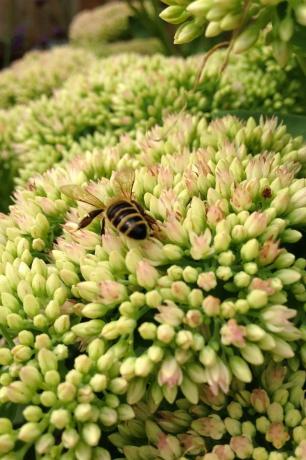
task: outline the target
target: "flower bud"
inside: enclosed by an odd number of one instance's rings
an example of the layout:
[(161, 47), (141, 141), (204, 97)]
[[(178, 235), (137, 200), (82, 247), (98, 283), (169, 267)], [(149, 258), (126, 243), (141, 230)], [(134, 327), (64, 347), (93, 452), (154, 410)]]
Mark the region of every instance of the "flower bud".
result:
[(251, 308), (258, 309), (262, 308), (266, 305), (268, 301), (268, 297), (266, 292), (262, 290), (257, 289), (253, 289), (247, 297), (248, 304), (249, 304)]
[(193, 40), (199, 36), (202, 32), (202, 27), (197, 25), (195, 21), (191, 20), (191, 21), (186, 22), (179, 27), (176, 32), (174, 38), (174, 44), (182, 44), (187, 43)]
[(28, 422), (21, 427), (18, 434), (18, 439), (22, 441), (27, 443), (31, 443), (37, 439), (41, 434), (41, 429), (38, 423)]
[(79, 435), (75, 429), (66, 429), (62, 434), (62, 438), (61, 438), (63, 446), (67, 449), (71, 449), (75, 447), (79, 440)]
[(101, 436), (101, 431), (98, 425), (94, 423), (85, 423), (83, 427), (82, 432), (82, 436), (85, 442), (90, 446), (97, 446), (99, 442), (99, 440)]
[(247, 383), (251, 382), (252, 378), (252, 375), (249, 367), (245, 361), (241, 358), (237, 356), (234, 356), (230, 358), (229, 363), (231, 369), (236, 378), (241, 381)]

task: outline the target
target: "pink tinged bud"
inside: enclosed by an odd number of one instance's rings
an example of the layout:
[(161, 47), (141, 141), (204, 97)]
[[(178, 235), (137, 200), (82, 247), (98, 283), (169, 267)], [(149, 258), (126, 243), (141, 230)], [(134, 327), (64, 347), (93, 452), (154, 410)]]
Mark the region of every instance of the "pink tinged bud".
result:
[(245, 344), (245, 339), (246, 331), (244, 326), (239, 326), (236, 321), (235, 319), (230, 319), (226, 324), (222, 326), (221, 331), (221, 340), (224, 345), (233, 345), (237, 347), (243, 347)]
[(181, 224), (176, 218), (172, 217), (164, 224), (164, 232), (168, 239), (170, 241), (173, 243), (184, 246), (187, 244), (188, 240), (188, 236), (187, 232)]
[(266, 328), (270, 331), (274, 333), (280, 333), (282, 337), (292, 340), (300, 338), (301, 333), (298, 329), (294, 327), (293, 323), (290, 322), (290, 319), (295, 317), (297, 312), (296, 310), (290, 309), (285, 306), (281, 305), (274, 305), (260, 312), (260, 316), (265, 324)]
[(245, 228), (247, 232), (249, 237), (254, 238), (262, 234), (266, 228), (268, 223), (268, 219), (266, 215), (263, 213), (257, 212), (253, 212), (246, 220), (244, 224), (244, 228)]
[(167, 324), (163, 324), (157, 327), (157, 339), (164, 343), (170, 343), (173, 339), (175, 335), (175, 331), (173, 327)]
[(280, 242), (276, 242), (272, 240), (267, 240), (263, 245), (261, 249), (260, 250), (258, 258), (259, 264), (264, 265), (268, 265), (272, 263), (276, 259), (280, 252), (280, 250), (278, 247)]
[[(306, 457), (306, 441), (304, 438), (299, 444), (295, 451), (295, 455), (297, 456), (298, 460), (304, 460)], [(305, 12), (305, 24), (306, 22), (306, 10)]]
[(218, 460), (234, 460), (235, 456), (235, 455), (232, 449), (229, 445), (216, 445), (218, 446), (214, 446), (213, 451), (217, 456), (218, 458)]
[(273, 284), (273, 279), (263, 280), (259, 278), (254, 278), (251, 283), (250, 288), (253, 290), (260, 290), (266, 292), (267, 295), (270, 296), (274, 294), (275, 294), (276, 290)]
[(225, 215), (223, 211), (219, 206), (215, 205), (212, 205), (208, 208), (207, 213), (207, 222), (209, 226), (214, 228), (218, 222), (219, 222), (225, 218)]
[(203, 417), (193, 421), (190, 427), (199, 434), (206, 437), (216, 440), (218, 440), (222, 438), (226, 431), (225, 426), (221, 418), (217, 415), (214, 414), (207, 417)]
[(170, 459), (179, 458), (181, 454), (181, 449), (179, 441), (175, 436), (170, 435), (166, 435), (162, 432), (158, 437), (157, 447), (159, 452), (160, 452), (161, 457), (165, 459)]
[(207, 316), (215, 316), (219, 315), (221, 310), (220, 308), (221, 302), (219, 298), (212, 296), (208, 296), (203, 300), (202, 307), (204, 311)]
[(230, 446), (239, 459), (243, 459), (251, 457), (253, 450), (253, 446), (251, 440), (245, 436), (235, 436), (233, 437), (232, 437), (230, 442)]
[(104, 304), (111, 305), (115, 305), (120, 303), (127, 299), (128, 295), (125, 286), (117, 282), (113, 281), (102, 281), (99, 286), (100, 290), (100, 295), (102, 300)]
[(224, 393), (228, 393), (231, 380), (231, 374), (227, 366), (219, 359), (215, 359), (215, 363), (210, 366), (206, 369), (207, 382), (211, 390), (214, 395), (219, 395), (220, 390)]
[(281, 423), (272, 423), (269, 428), (266, 434), (266, 440), (271, 443), (277, 449), (281, 449), (286, 443), (289, 439), (290, 437), (283, 424)]
[(215, 409), (222, 408), (225, 402), (225, 396), (224, 394), (220, 389), (215, 395), (212, 391), (210, 386), (206, 384), (200, 387), (200, 399), (201, 401)]
[(183, 375), (181, 370), (174, 358), (170, 357), (164, 360), (158, 373), (158, 382), (160, 386), (165, 385), (170, 388), (172, 388), (181, 385), (183, 379)]
[(206, 229), (204, 233), (204, 234), (199, 235), (199, 236), (194, 233), (190, 232), (190, 239), (191, 247), (190, 251), (191, 257), (195, 260), (199, 260), (207, 258), (213, 253), (213, 248), (211, 248), (212, 236), (212, 235), (209, 229)]
[(230, 201), (233, 208), (236, 212), (239, 212), (244, 210), (248, 210), (252, 206), (253, 202), (251, 194), (248, 190), (246, 186), (238, 185), (234, 191), (232, 195), (232, 197)]
[(214, 272), (202, 272), (204, 273), (200, 273), (197, 280), (197, 285), (205, 291), (209, 291), (213, 289), (217, 286), (217, 282), (216, 277)]
[(159, 274), (157, 270), (153, 267), (146, 261), (140, 261), (137, 266), (136, 273), (137, 281), (139, 285), (149, 290), (154, 288), (159, 277)]
[(266, 391), (262, 389), (256, 389), (252, 391), (250, 400), (252, 405), (258, 413), (266, 413), (267, 410), (270, 404), (269, 396), (268, 395)]

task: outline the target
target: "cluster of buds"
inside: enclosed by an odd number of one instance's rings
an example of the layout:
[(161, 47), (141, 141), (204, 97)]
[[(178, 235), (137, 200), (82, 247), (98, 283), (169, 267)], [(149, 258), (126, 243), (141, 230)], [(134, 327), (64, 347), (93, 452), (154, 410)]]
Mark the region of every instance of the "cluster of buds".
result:
[(122, 40), (111, 43), (102, 44), (97, 43), (97, 45), (95, 48), (95, 53), (99, 56), (107, 56), (119, 54), (136, 53), (142, 55), (153, 55), (157, 53), (163, 53), (164, 51), (163, 45), (159, 39), (152, 37), (135, 38), (128, 40)]
[(177, 459), (230, 460), (251, 458), (255, 460), (304, 460), (306, 451), (306, 421), (304, 407), (306, 402), (302, 388), (305, 383), (305, 371), (287, 371), (284, 367), (270, 363), (263, 371), (261, 382), (250, 390), (238, 384), (228, 396), (221, 392), (214, 396), (206, 385), (202, 385), (199, 404), (193, 405), (185, 399), (178, 399), (170, 410), (154, 410), (150, 399), (134, 407), (135, 419), (118, 425), (118, 431), (109, 436), (110, 441), (118, 448), (122, 448), (126, 459), (140, 460), (144, 458), (166, 460)]
[(243, 1), (237, 0), (224, 1), (216, 0), (162, 0), (167, 6), (160, 15), (162, 19), (172, 24), (179, 25), (175, 35), (174, 42), (180, 44), (189, 42), (202, 35), (209, 37), (215, 37), (225, 32), (233, 31), (237, 34), (233, 42), (233, 51), (237, 53), (244, 52), (257, 42), (262, 30), (266, 28), (271, 28), (267, 35), (267, 41), (272, 44), (274, 54), (279, 64), (283, 66), (287, 64), (292, 46), (297, 53), (303, 53), (302, 46), (295, 40), (295, 34), (306, 25), (306, 4), (304, 0), (291, 4), (288, 0), (284, 2), (280, 0)]
[[(214, 455), (245, 458), (258, 449), (264, 428), (269, 453), (284, 447), (292, 439), (297, 458), (302, 457), (304, 424), (300, 401), (303, 396), (296, 388), (303, 385), (306, 350), (305, 342), (306, 260), (300, 257), (298, 246), (306, 220), (305, 148), (300, 138), (293, 138), (275, 120), (242, 122), (233, 117), (226, 117), (207, 124), (206, 120), (188, 115), (179, 115), (174, 126), (172, 117), (164, 126), (134, 140), (126, 137), (115, 147), (93, 152), (35, 178), (28, 187), (19, 189), (11, 213), (0, 220), (0, 331), (0, 401), (3, 419), (0, 425), (0, 454), (65, 459), (112, 459), (123, 454), (125, 459), (156, 458), (157, 447), (165, 460), (189, 456), (190, 442), (198, 455), (207, 455), (206, 442)], [(159, 233), (143, 241), (136, 241), (120, 233), (107, 222), (105, 235), (101, 238), (98, 222), (75, 232), (76, 225), (90, 209), (87, 204), (74, 202), (59, 190), (63, 184), (88, 184), (88, 190), (106, 203), (117, 194), (115, 171), (127, 167), (137, 170), (132, 195), (158, 223)], [(133, 435), (145, 427), (137, 408), (148, 403), (150, 415), (174, 404), (185, 413), (178, 417), (183, 437), (173, 437), (181, 431), (169, 431), (156, 418), (150, 435), (151, 451), (137, 452), (138, 442), (120, 444), (120, 439), (132, 426)], [(224, 412), (223, 418), (200, 407), (207, 394), (214, 401), (237, 395), (239, 405), (261, 413), (258, 427), (250, 420)], [(291, 373), (279, 383), (287, 396), (274, 397), (274, 388), (269, 388), (284, 365), (288, 365)], [(264, 411), (257, 410), (265, 396), (257, 395), (256, 390), (262, 386), (269, 398)], [(222, 447), (207, 442), (206, 437), (219, 440), (226, 434)], [(13, 407), (19, 415), (10, 421), (6, 415)], [(118, 438), (117, 425), (126, 422), (129, 428), (121, 427)], [(270, 361), (278, 364), (263, 371)]]
[(68, 77), (76, 73), (81, 74), (95, 59), (93, 55), (88, 51), (65, 46), (46, 51), (33, 51), (27, 54), (21, 59), (13, 63), (9, 68), (2, 71), (0, 75), (0, 108), (8, 108), (18, 104), (26, 104), (44, 95), (48, 97), (52, 95), (54, 90), (62, 86)]
[[(15, 177), (15, 184), (23, 184), (37, 173), (42, 173), (59, 162), (90, 150), (100, 149), (105, 146), (115, 145), (120, 137), (128, 133), (136, 137), (158, 123), (162, 123), (166, 115), (184, 110), (195, 115), (204, 113), (209, 115), (221, 109), (258, 109), (264, 105), (266, 111), (278, 110), (284, 113), (292, 112), (300, 113), (304, 110), (303, 92), (296, 65), (292, 65), (288, 74), (276, 64), (267, 48), (264, 48), (262, 54), (257, 50), (253, 50), (238, 59), (234, 55), (230, 60), (228, 68), (220, 79), (216, 77), (219, 67), (214, 60), (208, 66), (209, 73), (204, 84), (193, 88), (198, 71), (198, 59), (167, 58), (159, 55), (144, 58), (134, 55), (125, 55), (101, 60), (92, 64), (85, 73), (73, 76), (49, 98), (45, 96), (28, 104), (26, 108), (19, 104), (7, 114), (0, 115), (1, 123), (0, 138), (1, 156)], [(216, 61), (221, 63), (224, 57), (221, 51), (215, 55)], [(35, 78), (32, 93), (45, 83), (38, 84)], [(66, 54), (65, 50), (54, 51), (54, 57)], [(258, 87), (258, 80), (266, 83), (264, 89)], [(16, 86), (16, 95), (23, 93), (23, 89)], [(240, 77), (238, 84), (236, 77), (238, 72)], [(250, 75), (254, 75), (254, 80), (250, 80)], [(266, 76), (273, 73), (273, 78)]]
[(129, 26), (129, 17), (134, 15), (132, 10), (124, 1), (117, 1), (89, 10), (82, 11), (75, 16), (70, 24), (69, 35), (71, 42), (91, 48), (93, 46), (117, 40), (126, 32)]

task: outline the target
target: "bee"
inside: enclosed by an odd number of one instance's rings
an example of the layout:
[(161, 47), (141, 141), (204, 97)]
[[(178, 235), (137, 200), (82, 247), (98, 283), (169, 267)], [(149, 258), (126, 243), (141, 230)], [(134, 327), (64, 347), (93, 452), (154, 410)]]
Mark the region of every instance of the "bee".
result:
[(96, 208), (89, 212), (79, 223), (78, 230), (87, 227), (96, 217), (101, 216), (101, 236), (105, 231), (105, 219), (116, 229), (121, 233), (135, 240), (144, 240), (152, 234), (157, 224), (155, 219), (148, 215), (140, 204), (133, 199), (132, 190), (135, 178), (135, 172), (131, 169), (123, 170), (117, 173), (114, 179), (115, 185), (119, 192), (117, 197), (111, 200), (107, 206), (106, 206), (95, 196), (78, 185), (66, 185), (61, 187), (60, 191), (72, 199), (92, 205)]

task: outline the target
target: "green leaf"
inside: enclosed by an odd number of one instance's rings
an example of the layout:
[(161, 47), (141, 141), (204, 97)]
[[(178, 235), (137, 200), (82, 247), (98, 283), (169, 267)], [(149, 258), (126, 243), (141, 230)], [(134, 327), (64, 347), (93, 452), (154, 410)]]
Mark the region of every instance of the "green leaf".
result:
[(257, 121), (259, 121), (260, 117), (263, 116), (267, 118), (275, 116), (278, 120), (286, 125), (288, 130), (291, 135), (296, 136), (303, 136), (306, 141), (306, 115), (284, 114), (277, 112), (269, 113), (265, 111), (260, 111), (236, 110), (228, 110), (220, 111), (222, 110), (215, 112), (212, 116), (213, 119), (228, 115), (232, 115), (244, 120), (253, 117)]

